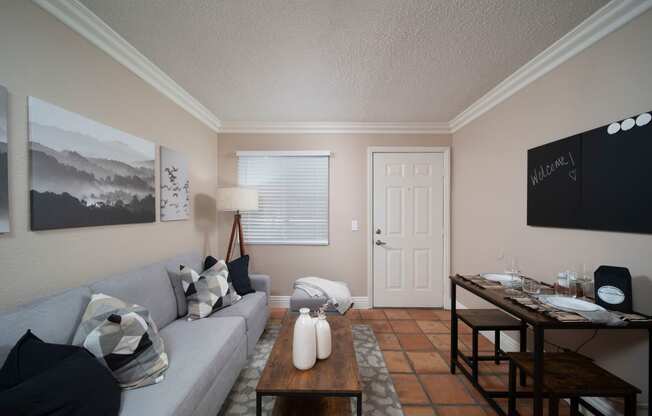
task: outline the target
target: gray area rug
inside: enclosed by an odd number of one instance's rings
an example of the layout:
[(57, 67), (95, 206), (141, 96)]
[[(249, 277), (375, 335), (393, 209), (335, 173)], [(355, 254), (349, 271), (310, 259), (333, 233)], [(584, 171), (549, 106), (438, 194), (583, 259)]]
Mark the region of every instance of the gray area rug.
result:
[[(399, 399), (385, 364), (382, 353), (372, 330), (367, 325), (353, 325), (353, 332), (354, 344), (363, 390), (363, 414), (371, 416), (403, 416)], [(232, 390), (226, 400), (220, 412), (220, 416), (243, 415), (255, 415), (255, 388), (280, 330), (280, 325), (269, 325), (261, 337), (254, 353), (240, 374)], [(271, 397), (263, 397), (263, 415), (271, 415), (275, 399)], [(351, 412), (355, 415), (355, 400), (351, 399)]]

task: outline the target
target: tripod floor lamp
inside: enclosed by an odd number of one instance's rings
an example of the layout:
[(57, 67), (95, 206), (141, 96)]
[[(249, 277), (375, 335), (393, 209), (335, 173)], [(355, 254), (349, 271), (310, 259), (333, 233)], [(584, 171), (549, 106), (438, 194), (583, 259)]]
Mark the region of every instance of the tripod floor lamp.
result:
[(258, 194), (256, 190), (236, 187), (230, 188), (222, 188), (218, 189), (218, 209), (221, 211), (230, 211), (235, 213), (226, 256), (226, 262), (230, 262), (236, 236), (238, 238), (240, 253), (241, 256), (245, 255), (243, 236), (240, 211), (250, 211), (258, 209)]

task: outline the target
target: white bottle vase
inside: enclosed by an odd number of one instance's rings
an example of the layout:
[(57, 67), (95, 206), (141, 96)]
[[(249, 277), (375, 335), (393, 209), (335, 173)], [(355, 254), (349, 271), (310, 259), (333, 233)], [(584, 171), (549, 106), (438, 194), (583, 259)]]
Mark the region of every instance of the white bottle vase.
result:
[(317, 345), (317, 359), (324, 359), (328, 358), (331, 354), (332, 348), (332, 344), (331, 329), (329, 324), (324, 314), (320, 314), (315, 326), (316, 331)]
[(292, 358), (293, 356), (293, 365), (300, 370), (307, 370), (311, 368), (315, 365), (317, 352), (315, 326), (312, 319), (309, 314), (310, 310), (307, 308), (300, 308), (300, 315), (297, 319), (294, 326)]

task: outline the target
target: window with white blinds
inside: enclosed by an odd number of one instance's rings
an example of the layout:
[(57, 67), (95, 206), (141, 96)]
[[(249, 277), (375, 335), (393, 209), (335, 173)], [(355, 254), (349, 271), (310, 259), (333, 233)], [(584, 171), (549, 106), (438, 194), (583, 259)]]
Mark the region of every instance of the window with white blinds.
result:
[(237, 152), (239, 186), (258, 190), (259, 199), (259, 210), (241, 213), (245, 242), (249, 244), (328, 245), (329, 213), (329, 152)]

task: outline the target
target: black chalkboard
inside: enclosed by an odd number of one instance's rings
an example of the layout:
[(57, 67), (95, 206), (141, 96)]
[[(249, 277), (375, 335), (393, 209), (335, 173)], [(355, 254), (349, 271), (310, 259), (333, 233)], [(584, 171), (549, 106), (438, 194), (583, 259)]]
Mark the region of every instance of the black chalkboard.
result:
[(581, 158), (581, 135), (577, 135), (528, 150), (528, 190), (527, 223), (530, 225), (573, 228), (577, 227), (581, 205), (581, 183), (582, 179)]
[(612, 123), (611, 127), (605, 126), (528, 150), (527, 225), (538, 226), (647, 233), (652, 233), (652, 122), (645, 122), (651, 118), (645, 113), (620, 122)]

